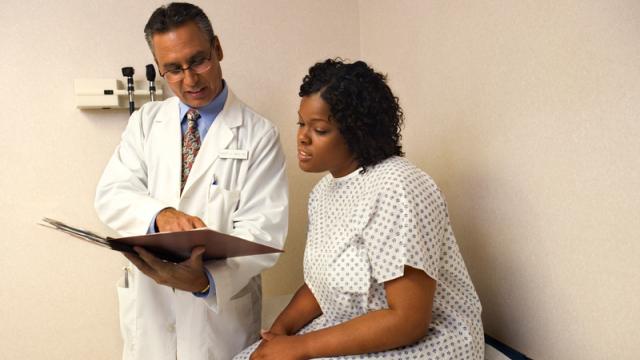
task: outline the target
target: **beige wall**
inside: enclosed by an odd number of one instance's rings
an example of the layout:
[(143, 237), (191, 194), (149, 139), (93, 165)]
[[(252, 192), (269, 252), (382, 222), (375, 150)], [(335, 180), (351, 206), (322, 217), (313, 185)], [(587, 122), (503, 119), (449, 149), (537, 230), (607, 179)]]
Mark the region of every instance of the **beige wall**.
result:
[(448, 197), (452, 221), (464, 256), (484, 306), (484, 330), (537, 359), (636, 359), (640, 350), (640, 261), (639, 222), (640, 194), (640, 1), (625, 1), (385, 1), (360, 1), (361, 55), (387, 74), (406, 111), (405, 144), (408, 156), (436, 179)]
[[(294, 141), (298, 84), (310, 64), (326, 57), (364, 58), (387, 74), (406, 111), (405, 146), (408, 158), (430, 173), (445, 191), (459, 242), (484, 306), (485, 330), (537, 359), (629, 359), (638, 351), (640, 245), (637, 241), (640, 175), (640, 67), (640, 5), (634, 1), (543, 1), (539, 2), (481, 1), (237, 1), (198, 2), (211, 17), (225, 51), (222, 71), (236, 93), (280, 127), (291, 179), (291, 228), (287, 247), (277, 266), (265, 274), (266, 295), (288, 294), (300, 284), (307, 193), (319, 175), (301, 174), (296, 165)], [(142, 79), (144, 65), (152, 61), (141, 33), (147, 17), (161, 1), (70, 1), (55, 3), (8, 0), (0, 7), (1, 101), (0, 163), (3, 167), (0, 225), (4, 232), (0, 246), (0, 337), (1, 359), (115, 359), (120, 353), (115, 286), (123, 258), (33, 225), (42, 216), (55, 217), (104, 232), (91, 206), (95, 184), (125, 125), (127, 111), (80, 111), (74, 108), (73, 79), (83, 77), (119, 77), (121, 66), (134, 65)]]
[[(0, 7), (0, 96), (2, 105), (0, 113), (4, 126), (0, 134), (0, 161), (3, 175), (0, 179), (0, 227), (4, 230), (0, 244), (0, 359), (119, 359), (121, 348), (118, 327), (115, 283), (121, 272), (123, 257), (34, 225), (43, 216), (58, 218), (102, 232), (107, 231), (99, 222), (93, 209), (95, 185), (123, 130), (128, 117), (127, 111), (80, 111), (74, 107), (73, 78), (120, 78), (120, 67), (130, 65), (135, 67), (138, 79), (144, 79), (144, 65), (152, 61), (141, 32), (148, 17), (162, 1), (131, 1), (79, 0), (55, 2), (5, 0)], [(304, 239), (306, 195), (315, 178), (301, 174), (295, 163), (294, 135), (298, 100), (297, 88), (308, 67), (321, 58), (339, 55), (357, 57), (359, 53), (357, 1), (229, 1), (198, 1), (210, 16), (224, 48), (223, 73), (236, 94), (279, 126), (288, 161), (294, 213), (287, 250), (277, 267), (266, 274), (266, 295), (292, 292), (302, 281), (301, 262)]]

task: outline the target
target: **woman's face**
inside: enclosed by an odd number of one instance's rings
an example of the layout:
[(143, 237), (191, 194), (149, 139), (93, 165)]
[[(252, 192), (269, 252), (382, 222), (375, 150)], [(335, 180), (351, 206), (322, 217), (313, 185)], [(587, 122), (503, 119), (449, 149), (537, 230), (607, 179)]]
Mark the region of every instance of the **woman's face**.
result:
[(306, 172), (319, 172), (328, 171), (335, 177), (342, 177), (356, 170), (359, 166), (341, 134), (335, 121), (331, 119), (329, 106), (321, 97), (318, 92), (311, 95), (303, 97), (300, 104), (297, 137), (297, 155), (300, 168)]

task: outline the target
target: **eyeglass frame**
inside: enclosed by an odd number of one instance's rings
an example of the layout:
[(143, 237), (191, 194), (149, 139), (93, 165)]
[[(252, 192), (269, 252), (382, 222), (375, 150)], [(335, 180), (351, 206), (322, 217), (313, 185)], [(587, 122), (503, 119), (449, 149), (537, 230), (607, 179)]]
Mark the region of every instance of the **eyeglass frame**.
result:
[[(208, 57), (202, 60), (201, 64), (191, 64), (185, 67), (181, 67), (174, 69), (165, 71), (164, 74), (158, 71), (160, 76), (164, 78), (167, 82), (172, 83), (180, 81), (184, 79), (186, 70), (190, 70), (198, 74), (208, 71), (212, 65), (211, 59), (213, 58), (213, 52), (215, 44), (216, 38), (215, 40), (215, 36), (213, 42), (210, 48), (210, 52)], [(165, 75), (170, 72), (177, 71), (180, 70), (180, 74), (183, 74), (180, 78), (172, 81), (168, 80)], [(198, 71), (193, 68), (194, 65), (196, 66), (206, 64), (204, 63), (209, 63), (209, 66), (205, 69)]]

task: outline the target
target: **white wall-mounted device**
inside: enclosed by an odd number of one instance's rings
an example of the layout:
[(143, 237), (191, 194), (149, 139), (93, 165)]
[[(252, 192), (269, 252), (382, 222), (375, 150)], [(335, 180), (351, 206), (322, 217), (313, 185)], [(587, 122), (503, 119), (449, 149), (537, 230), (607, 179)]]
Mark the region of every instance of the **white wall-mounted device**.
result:
[[(74, 86), (76, 107), (80, 109), (127, 109), (129, 105), (128, 93), (125, 82), (115, 79), (74, 79)], [(149, 84), (148, 80), (134, 80), (134, 96), (136, 108), (138, 108), (145, 103), (150, 101)], [(156, 87), (155, 94), (156, 100), (163, 100), (163, 92), (162, 81), (155, 80)]]

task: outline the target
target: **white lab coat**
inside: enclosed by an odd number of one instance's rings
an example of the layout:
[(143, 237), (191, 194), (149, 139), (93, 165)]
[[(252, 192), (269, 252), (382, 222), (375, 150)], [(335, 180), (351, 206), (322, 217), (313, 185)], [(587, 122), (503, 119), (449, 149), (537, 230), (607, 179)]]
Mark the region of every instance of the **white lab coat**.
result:
[[(181, 134), (178, 99), (174, 97), (161, 102), (151, 102), (132, 114), (120, 143), (107, 166), (97, 188), (95, 206), (100, 219), (123, 236), (146, 233), (153, 217), (163, 208), (171, 207), (201, 218), (210, 228), (283, 249), (288, 219), (288, 193), (284, 159), (277, 130), (271, 123), (246, 106), (229, 91), (226, 103), (204, 139), (181, 197), (180, 190), (181, 156)], [(200, 299), (191, 293), (160, 285), (133, 267), (128, 289), (118, 285), (121, 327), (124, 343), (123, 359), (150, 360), (177, 359), (182, 360), (229, 359), (258, 338), (261, 316), (261, 289), (260, 272), (276, 263), (277, 255), (269, 254), (209, 262), (205, 264), (215, 281), (215, 294)], [(233, 159), (223, 149), (246, 150), (247, 159)]]

